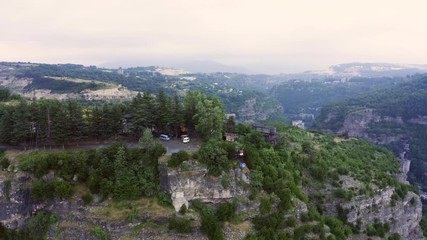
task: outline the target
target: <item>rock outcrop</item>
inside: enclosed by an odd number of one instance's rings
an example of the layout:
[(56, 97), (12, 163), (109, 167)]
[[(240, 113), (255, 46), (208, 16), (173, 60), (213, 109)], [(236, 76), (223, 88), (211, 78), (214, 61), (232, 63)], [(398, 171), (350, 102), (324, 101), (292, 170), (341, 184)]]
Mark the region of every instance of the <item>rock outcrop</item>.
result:
[(359, 221), (361, 224), (361, 229), (367, 229), (368, 224), (372, 224), (377, 221), (381, 223), (388, 223), (390, 227), (390, 233), (397, 233), (404, 239), (422, 239), (422, 232), (419, 223), (422, 217), (422, 206), (419, 196), (412, 192), (408, 192), (404, 199), (393, 201), (392, 197), (394, 190), (390, 188), (381, 191), (377, 194), (370, 198), (357, 200), (344, 204), (342, 208), (350, 210), (347, 216), (348, 222), (355, 224)]
[(161, 185), (162, 189), (171, 195), (173, 206), (177, 212), (184, 203), (188, 207), (190, 201), (196, 199), (206, 202), (216, 203), (228, 199), (248, 194), (248, 190), (244, 186), (249, 184), (249, 176), (241, 169), (232, 169), (225, 173), (220, 177), (213, 177), (208, 174), (208, 169), (194, 162), (184, 162), (189, 165), (189, 171), (182, 171), (178, 169), (170, 169), (165, 166), (161, 168)]
[[(368, 140), (374, 143), (383, 145), (398, 141), (404, 137), (402, 134), (395, 134), (391, 135), (383, 134), (376, 134), (369, 132), (370, 124), (375, 123), (381, 123), (379, 122), (387, 123), (400, 124), (404, 123), (402, 117), (398, 117), (382, 116), (373, 109), (363, 109), (348, 113), (345, 117), (344, 121), (341, 127), (338, 132), (340, 134), (345, 134), (351, 137), (360, 137)], [(333, 115), (329, 118), (333, 119)]]
[[(359, 222), (362, 229), (366, 229), (367, 225), (375, 223), (375, 221), (382, 223), (388, 223), (390, 227), (390, 233), (398, 233), (404, 239), (423, 239), (421, 230), (419, 223), (422, 218), (422, 205), (420, 196), (410, 191), (404, 199), (393, 201), (392, 197), (394, 190), (390, 188), (379, 191), (372, 197), (368, 198), (354, 199), (350, 202), (341, 204), (343, 208), (348, 210), (348, 222), (355, 224)], [(399, 152), (396, 153), (399, 159), (401, 173), (396, 176), (399, 181), (408, 184), (407, 177), (410, 168), (411, 162), (407, 157), (410, 149), (409, 137), (397, 127), (391, 131), (392, 134), (383, 133), (380, 131), (371, 131), (372, 124), (383, 124), (393, 126), (398, 126), (407, 122), (409, 123), (424, 124), (426, 117), (420, 117), (416, 119), (405, 120), (401, 117), (396, 117), (384, 116), (380, 114), (374, 109), (361, 109), (346, 114), (338, 133), (346, 135), (349, 137), (360, 137), (377, 144), (384, 145), (392, 143), (400, 145)], [(335, 121), (338, 115), (330, 113), (325, 120), (330, 122)]]
[(237, 110), (238, 115), (238, 119), (245, 122), (252, 122), (255, 120), (253, 119), (261, 120), (265, 120), (271, 115), (277, 113), (283, 113), (283, 107), (279, 104), (272, 103), (267, 99), (263, 101), (259, 101), (258, 102), (256, 98), (250, 98), (252, 99), (245, 100), (244, 105), (240, 107), (238, 111)]
[(358, 225), (362, 231), (365, 231), (370, 224), (378, 223), (387, 224), (390, 228), (389, 232), (399, 234), (402, 239), (419, 240), (423, 239), (421, 229), (419, 223), (422, 218), (422, 206), (420, 198), (417, 194), (409, 191), (403, 199), (393, 200), (394, 188), (385, 188), (387, 189), (377, 190), (371, 197), (363, 196), (356, 196), (351, 201), (345, 202), (339, 202), (335, 201), (324, 205), (325, 213), (324, 214), (338, 216), (337, 209), (338, 204), (347, 214), (347, 221), (355, 226)]
[(42, 203), (38, 203), (31, 200), (31, 192), (27, 185), (31, 182), (31, 177), (26, 173), (18, 172), (14, 177), (6, 176), (0, 176), (0, 222), (6, 227), (10, 229), (17, 229), (23, 227), (27, 222), (31, 215), (38, 210), (43, 209), (46, 205)]

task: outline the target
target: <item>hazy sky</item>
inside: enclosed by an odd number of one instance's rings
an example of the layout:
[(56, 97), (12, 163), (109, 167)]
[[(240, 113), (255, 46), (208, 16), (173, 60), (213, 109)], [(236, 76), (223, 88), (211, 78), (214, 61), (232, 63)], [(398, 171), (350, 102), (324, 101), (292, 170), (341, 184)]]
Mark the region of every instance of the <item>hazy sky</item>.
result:
[(296, 72), (304, 70), (322, 69), (334, 64), (349, 62), (382, 62), (427, 64), (427, 0), (419, 0), (256, 0), (52, 0), (0, 0), (0, 61), (23, 61), (57, 63), (79, 63), (87, 65), (101, 65), (106, 63), (125, 62), (137, 65), (149, 65), (170, 64), (181, 61), (212, 61), (228, 65), (244, 67), (255, 72)]

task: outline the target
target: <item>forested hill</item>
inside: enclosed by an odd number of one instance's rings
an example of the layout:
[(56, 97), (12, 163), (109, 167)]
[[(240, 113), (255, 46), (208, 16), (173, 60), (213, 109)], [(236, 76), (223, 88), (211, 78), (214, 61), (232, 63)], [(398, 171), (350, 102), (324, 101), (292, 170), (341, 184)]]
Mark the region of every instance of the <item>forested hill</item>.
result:
[(319, 115), (322, 108), (332, 102), (339, 101), (360, 96), (367, 92), (374, 91), (394, 86), (403, 82), (410, 81), (411, 78), (405, 77), (384, 77), (368, 78), (358, 77), (344, 78), (339, 79), (335, 78), (323, 79), (317, 79), (309, 81), (293, 80), (277, 85), (271, 88), (270, 93), (281, 103), (284, 108), (284, 112), (286, 116), (292, 119), (303, 119), (308, 126), (311, 124), (310, 120), (313, 119)]
[(265, 85), (271, 77), (266, 75), (253, 75), (222, 73), (189, 73), (184, 71), (159, 67), (141, 67), (122, 69), (108, 69), (72, 64), (48, 64), (0, 62), (0, 86), (30, 98), (69, 99), (74, 99), (91, 104), (95, 101), (120, 101), (129, 100), (139, 92), (146, 92), (155, 93), (160, 89), (169, 94), (177, 94), (181, 99), (190, 91), (198, 90), (211, 96), (218, 96), (222, 101), (227, 112), (236, 113), (237, 118), (246, 121), (255, 121), (281, 117), (282, 111), (280, 104), (276, 100), (265, 93)]
[[(394, 117), (401, 117), (405, 122), (422, 116), (427, 116), (427, 94), (427, 76), (419, 76), (415, 80), (407, 82), (385, 89), (369, 93), (357, 98), (353, 98), (339, 102), (336, 102), (324, 107), (321, 112), (316, 123), (316, 128), (326, 128), (334, 131), (338, 131), (340, 126), (343, 122), (344, 118), (347, 114), (356, 110), (371, 108), (376, 110), (379, 114)], [(328, 118), (333, 116), (335, 121), (328, 121)]]
[(396, 154), (402, 151), (402, 143), (408, 143), (410, 150), (407, 156), (411, 161), (411, 168), (408, 176), (410, 182), (416, 185), (424, 191), (427, 191), (427, 179), (426, 179), (427, 167), (427, 76), (420, 76), (418, 79), (398, 85), (388, 89), (364, 95), (363, 97), (355, 98), (335, 103), (323, 108), (322, 111), (315, 124), (316, 129), (328, 130), (346, 135), (362, 137), (387, 146), (394, 150)]

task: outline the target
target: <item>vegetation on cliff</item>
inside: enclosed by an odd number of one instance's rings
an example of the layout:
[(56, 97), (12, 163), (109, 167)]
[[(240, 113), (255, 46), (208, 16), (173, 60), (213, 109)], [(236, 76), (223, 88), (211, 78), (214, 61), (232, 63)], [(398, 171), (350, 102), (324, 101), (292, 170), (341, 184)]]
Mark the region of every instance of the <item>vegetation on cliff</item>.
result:
[[(427, 76), (418, 76), (418, 79), (381, 91), (371, 93), (359, 98), (351, 99), (335, 103), (323, 108), (322, 112), (316, 122), (316, 128), (321, 129), (328, 129), (336, 132), (341, 129), (346, 118), (351, 113), (363, 109), (373, 109), (375, 114), (383, 119), (377, 122), (371, 122), (366, 130), (366, 134), (371, 137), (380, 136), (398, 137), (409, 141), (410, 149), (408, 157), (411, 161), (411, 168), (408, 177), (409, 181), (423, 191), (427, 191), (427, 187), (425, 179), (425, 174), (427, 171), (427, 151), (426, 136), (427, 126), (424, 119), (427, 114)], [(398, 153), (402, 150), (401, 142), (394, 142), (386, 146)], [(387, 120), (385, 118), (401, 119), (397, 121)]]
[[(301, 119), (300, 113), (308, 114), (312, 114), (316, 117), (320, 114), (322, 108), (332, 102), (353, 98), (361, 95), (367, 92), (386, 88), (394, 85), (398, 83), (407, 81), (408, 79), (399, 77), (393, 78), (386, 77), (380, 78), (371, 78), (353, 77), (340, 79), (333, 78), (329, 79), (315, 79), (310, 81), (292, 80), (273, 87), (270, 91), (273, 96), (282, 104), (286, 116), (292, 118)], [(310, 123), (309, 119), (305, 119), (305, 123)]]
[[(393, 201), (399, 201), (406, 196), (408, 191), (415, 191), (410, 186), (398, 182), (394, 175), (399, 172), (398, 162), (392, 153), (382, 148), (357, 139), (344, 139), (315, 132), (311, 132), (281, 124), (274, 124), (278, 130), (277, 144), (273, 145), (265, 141), (263, 135), (248, 125), (241, 124), (233, 128), (239, 137), (238, 143), (227, 143), (221, 139), (226, 126), (221, 104), (214, 98), (207, 97), (199, 93), (192, 93), (184, 101), (181, 121), (194, 128), (205, 140), (198, 153), (193, 153), (191, 157), (206, 165), (213, 178), (220, 175), (229, 168), (239, 167), (239, 161), (245, 162), (250, 178), (250, 196), (217, 206), (209, 206), (194, 200), (189, 211), (200, 219), (199, 223), (190, 221), (190, 217), (169, 215), (169, 229), (173, 231), (194, 233), (194, 228), (198, 227), (210, 239), (224, 239), (223, 229), (225, 222), (240, 223), (244, 221), (251, 221), (253, 226), (246, 239), (304, 239), (310, 235), (320, 239), (346, 239), (351, 235), (356, 233), (388, 237), (387, 228), (388, 220), (372, 223), (372, 227), (363, 228), (360, 223), (366, 219), (360, 219), (356, 222), (349, 222), (347, 218), (348, 210), (342, 206), (356, 199), (367, 199), (387, 189), (393, 189)], [(166, 150), (152, 138), (152, 127), (174, 130), (170, 126), (171, 121), (165, 121), (167, 115), (162, 111), (157, 115), (142, 114), (155, 107), (159, 109), (163, 108), (161, 99), (166, 96), (159, 93), (155, 100), (148, 95), (138, 96), (130, 105), (134, 105), (141, 135), (139, 148), (128, 148), (122, 144), (115, 144), (105, 149), (60, 151), (36, 151), (18, 156), (19, 169), (33, 174), (32, 199), (40, 201), (46, 201), (54, 199), (66, 199), (74, 195), (78, 185), (84, 187), (82, 198), (85, 204), (91, 204), (91, 196), (97, 196), (98, 201), (110, 197), (117, 201), (127, 201), (136, 202), (142, 197), (157, 197), (159, 203), (167, 203), (167, 196), (159, 190), (159, 158)], [(188, 154), (178, 153), (171, 158), (170, 167), (176, 167), (189, 158)], [(257, 206), (255, 213), (236, 213), (237, 209), (246, 205)], [(22, 102), (14, 107), (10, 106), (8, 110), (14, 113), (18, 109), (27, 103)], [(75, 116), (80, 116), (83, 123), (89, 120), (81, 115), (86, 111), (80, 108)], [(243, 149), (244, 159), (237, 158), (236, 149)], [(134, 219), (135, 214), (130, 210), (127, 219)], [(100, 232), (101, 228), (96, 225), (94, 232)], [(155, 101), (159, 105), (148, 105)], [(176, 120), (171, 113), (170, 120)], [(183, 210), (182, 215), (190, 214)]]

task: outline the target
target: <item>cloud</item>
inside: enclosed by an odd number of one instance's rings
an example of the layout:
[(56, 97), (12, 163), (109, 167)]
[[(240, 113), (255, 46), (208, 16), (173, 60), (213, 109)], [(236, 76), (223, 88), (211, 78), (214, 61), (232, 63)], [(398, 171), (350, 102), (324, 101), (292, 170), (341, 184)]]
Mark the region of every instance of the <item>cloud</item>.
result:
[(54, 62), (73, 62), (87, 64), (100, 64), (116, 60), (161, 58), (180, 59), (201, 59), (251, 68), (255, 71), (275, 72), (319, 68), (342, 62), (365, 61), (378, 62), (427, 63), (427, 31), (424, 25), (427, 20), (427, 16), (423, 12), (427, 5), (424, 0), (415, 0), (408, 2), (389, 0), (370, 1), (366, 0), (352, 1), (333, 0), (315, 1), (304, 0), (300, 1), (270, 0), (265, 1), (245, 0), (155, 0), (128, 0), (124, 1), (108, 0), (75, 1), (43, 0), (18, 0), (2, 3), (0, 27), (2, 34), (0, 41), (0, 54), (4, 60), (20, 60)]

